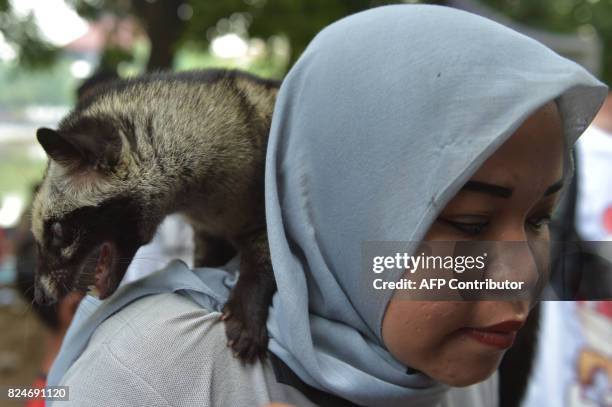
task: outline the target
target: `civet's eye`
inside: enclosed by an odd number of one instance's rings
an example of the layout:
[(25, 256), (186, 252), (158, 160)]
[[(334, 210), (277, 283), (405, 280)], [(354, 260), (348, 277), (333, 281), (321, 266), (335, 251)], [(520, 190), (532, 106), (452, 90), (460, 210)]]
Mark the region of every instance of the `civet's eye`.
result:
[(57, 248), (61, 248), (66, 245), (63, 227), (59, 222), (56, 222), (51, 225), (50, 231), (51, 229), (51, 246)]
[(56, 222), (52, 224), (51, 229), (53, 236), (53, 238), (58, 238), (56, 239), (62, 240), (63, 236), (63, 230), (61, 224), (58, 222)]

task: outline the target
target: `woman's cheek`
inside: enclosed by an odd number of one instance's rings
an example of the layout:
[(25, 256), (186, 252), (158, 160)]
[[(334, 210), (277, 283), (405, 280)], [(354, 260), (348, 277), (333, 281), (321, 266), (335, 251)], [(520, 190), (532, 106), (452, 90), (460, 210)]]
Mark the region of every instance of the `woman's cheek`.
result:
[(482, 348), (464, 335), (460, 329), (471, 325), (471, 322), (478, 313), (479, 303), (442, 301), (434, 302), (422, 302), (402, 300), (392, 300), (383, 319), (383, 340), (389, 351), (396, 359), (407, 366), (417, 370), (440, 382), (452, 386), (467, 386), (484, 380), (494, 372), (503, 356), (503, 352), (482, 352)]
[(401, 362), (415, 369), (419, 370), (436, 363), (448, 342), (451, 335), (466, 324), (469, 318), (469, 303), (464, 302), (392, 300), (389, 304), (383, 320), (383, 341), (393, 356)]

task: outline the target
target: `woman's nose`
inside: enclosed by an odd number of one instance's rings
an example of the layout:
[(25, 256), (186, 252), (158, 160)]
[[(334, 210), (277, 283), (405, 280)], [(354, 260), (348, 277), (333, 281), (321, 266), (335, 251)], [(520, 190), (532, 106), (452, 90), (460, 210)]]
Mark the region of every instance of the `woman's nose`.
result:
[(493, 236), (491, 236), (491, 240), (498, 241), (505, 241), (520, 242), (527, 241), (528, 238), (526, 229), (522, 222), (509, 221), (507, 224), (500, 225), (500, 227), (493, 231)]
[(519, 283), (520, 289), (506, 291), (502, 294), (507, 300), (534, 301), (537, 297), (541, 288), (545, 282), (547, 274), (545, 269), (546, 263), (542, 258), (545, 254), (541, 252), (540, 247), (534, 247), (527, 241), (501, 241), (493, 242), (493, 250), (489, 257), (486, 278), (502, 282), (507, 281)]

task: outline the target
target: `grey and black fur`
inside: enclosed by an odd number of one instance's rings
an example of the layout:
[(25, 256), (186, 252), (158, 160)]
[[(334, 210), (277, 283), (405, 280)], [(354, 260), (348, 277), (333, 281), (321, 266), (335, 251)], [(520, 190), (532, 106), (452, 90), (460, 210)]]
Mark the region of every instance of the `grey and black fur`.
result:
[(196, 237), (195, 265), (221, 265), (238, 250), (241, 256), (241, 275), (224, 310), (229, 343), (243, 360), (252, 360), (263, 353), (267, 345), (266, 322), (268, 305), (276, 288), (272, 272), (267, 241), (264, 206), (264, 167), (267, 138), (279, 83), (237, 71), (207, 70), (191, 72), (155, 74), (136, 79), (114, 82), (79, 104), (60, 124), (57, 130), (40, 128), (36, 136), (50, 159), (41, 187), (33, 205), (32, 228), (39, 250), (39, 268), (37, 272), (37, 297), (40, 301), (56, 300), (74, 289), (82, 289), (94, 282), (93, 269), (101, 257), (110, 262), (111, 271), (100, 297), (107, 297), (116, 289), (137, 249), (151, 240), (158, 226), (169, 213), (183, 213), (194, 228)]

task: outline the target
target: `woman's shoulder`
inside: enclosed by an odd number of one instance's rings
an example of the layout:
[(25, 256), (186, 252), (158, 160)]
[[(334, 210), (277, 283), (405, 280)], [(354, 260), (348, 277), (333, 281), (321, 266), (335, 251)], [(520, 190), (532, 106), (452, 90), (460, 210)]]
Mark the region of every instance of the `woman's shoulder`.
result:
[[(234, 357), (227, 343), (224, 324), (219, 318), (221, 314), (205, 309), (187, 297), (176, 293), (166, 293), (143, 297), (125, 307), (109, 318), (97, 328), (81, 357), (73, 364), (62, 381), (63, 385), (71, 385), (71, 400), (74, 395), (81, 404), (73, 405), (88, 405), (85, 400), (98, 400), (112, 392), (114, 400), (126, 386), (132, 386), (129, 395), (155, 396), (171, 405), (192, 405), (213, 406), (236, 405), (263, 405), (271, 401), (302, 402), (304, 397), (296, 390), (277, 382), (273, 370), (267, 361), (246, 365)], [(80, 388), (86, 392), (81, 395), (75, 394)], [(298, 405), (310, 405), (306, 402)]]
[(108, 397), (117, 401), (117, 406), (133, 405), (134, 400), (155, 402), (160, 405), (174, 405), (178, 401), (191, 405), (209, 406), (213, 397), (212, 370), (218, 359), (227, 359), (223, 324), (218, 322), (220, 313), (210, 311), (199, 306), (188, 298), (177, 293), (162, 293), (141, 298), (129, 304), (111, 316), (96, 328), (84, 351), (64, 375), (61, 385), (71, 386), (71, 405), (92, 406)]
[[(97, 328), (90, 341), (88, 348), (103, 345), (117, 357), (127, 363), (143, 364), (150, 363), (157, 369), (161, 366), (177, 366), (177, 358), (184, 356), (184, 352), (190, 352), (192, 358), (218, 357), (231, 356), (231, 352), (223, 352), (227, 346), (224, 327), (219, 318), (221, 313), (203, 308), (188, 297), (175, 293), (163, 293), (143, 297), (125, 307), (109, 318)], [(150, 359), (154, 354), (156, 359)]]

